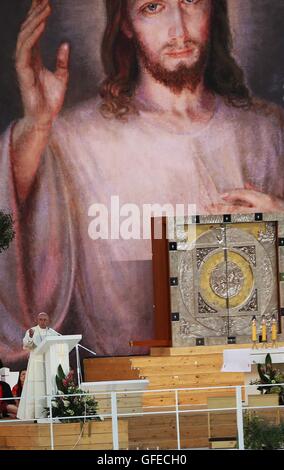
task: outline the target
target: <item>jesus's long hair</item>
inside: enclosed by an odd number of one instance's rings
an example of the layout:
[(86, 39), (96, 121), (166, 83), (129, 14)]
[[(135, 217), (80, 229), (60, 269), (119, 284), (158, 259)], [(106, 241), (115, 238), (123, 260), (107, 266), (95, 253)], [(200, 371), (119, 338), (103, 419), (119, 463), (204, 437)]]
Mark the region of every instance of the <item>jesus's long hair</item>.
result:
[[(102, 43), (102, 60), (106, 77), (100, 89), (100, 94), (103, 100), (102, 109), (103, 114), (111, 117), (122, 118), (134, 110), (131, 99), (133, 95), (139, 79), (139, 65), (135, 40), (126, 36), (122, 30), (122, 24), (128, 16), (127, 7), (127, 0), (106, 0), (107, 23)], [(242, 107), (249, 107), (251, 102), (250, 93), (245, 83), (244, 74), (232, 55), (232, 37), (229, 22), (227, 0), (212, 0), (213, 5), (212, 12), (210, 45), (209, 52), (204, 78), (206, 88), (223, 97), (233, 106)]]

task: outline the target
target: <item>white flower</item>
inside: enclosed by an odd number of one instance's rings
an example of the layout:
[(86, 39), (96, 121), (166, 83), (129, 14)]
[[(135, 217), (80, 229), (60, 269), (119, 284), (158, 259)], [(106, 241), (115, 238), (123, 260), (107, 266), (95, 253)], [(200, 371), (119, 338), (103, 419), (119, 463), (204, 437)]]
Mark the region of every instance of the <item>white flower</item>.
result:
[(68, 412), (67, 413), (71, 415), (74, 415), (74, 411), (70, 409), (66, 411)]
[(63, 400), (63, 404), (65, 408), (68, 408), (70, 406), (70, 402), (67, 400)]
[(58, 408), (58, 404), (57, 401), (52, 401), (52, 407), (57, 408)]

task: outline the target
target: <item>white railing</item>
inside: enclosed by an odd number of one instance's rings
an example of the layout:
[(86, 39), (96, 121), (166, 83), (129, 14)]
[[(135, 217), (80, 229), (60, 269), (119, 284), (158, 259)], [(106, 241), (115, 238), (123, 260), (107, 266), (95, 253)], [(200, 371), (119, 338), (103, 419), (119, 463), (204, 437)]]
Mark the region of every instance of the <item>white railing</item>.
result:
[[(112, 434), (113, 450), (119, 450), (119, 429), (118, 422), (119, 418), (126, 418), (143, 416), (176, 415), (177, 450), (181, 450), (181, 441), (180, 418), (183, 414), (216, 412), (225, 411), (235, 411), (237, 422), (237, 434), (238, 450), (245, 450), (244, 439), (244, 432), (243, 413), (247, 410), (256, 410), (283, 409), (282, 405), (264, 406), (248, 406), (242, 401), (243, 391), (247, 392), (251, 388), (255, 389), (255, 385), (240, 385), (238, 386), (227, 386), (188, 388), (152, 390), (143, 390), (119, 391), (77, 394), (45, 396), (37, 397), (39, 400), (46, 399), (49, 410), (49, 417), (46, 417), (44, 422), (50, 426), (50, 446), (51, 450), (55, 450), (54, 429), (54, 424), (68, 419), (71, 422), (79, 419), (85, 422), (99, 417), (102, 419), (108, 418), (112, 419)], [(98, 400), (102, 397), (110, 406), (110, 412), (94, 414), (90, 415), (54, 417), (52, 413), (52, 401), (56, 398), (67, 398), (76, 397), (94, 397)], [(209, 408), (205, 404), (193, 409), (193, 406), (189, 404), (180, 404), (180, 394), (186, 392), (200, 392), (202, 391), (212, 392), (221, 391), (235, 390), (236, 407), (214, 408)], [(143, 411), (131, 412), (124, 413), (119, 411), (118, 401), (121, 394), (124, 398), (128, 396), (141, 394), (141, 404), (144, 397), (148, 394), (161, 396), (166, 393), (173, 393), (173, 405), (165, 405), (143, 406)], [(3, 419), (0, 420), (0, 425), (4, 424), (19, 423), (19, 419)], [(21, 420), (20, 423), (34, 423), (35, 419)], [(11, 401), (11, 398), (0, 398), (0, 401)], [(272, 387), (270, 383), (261, 387)], [(276, 384), (276, 386), (284, 386), (284, 384)], [(20, 400), (16, 396), (13, 400)]]

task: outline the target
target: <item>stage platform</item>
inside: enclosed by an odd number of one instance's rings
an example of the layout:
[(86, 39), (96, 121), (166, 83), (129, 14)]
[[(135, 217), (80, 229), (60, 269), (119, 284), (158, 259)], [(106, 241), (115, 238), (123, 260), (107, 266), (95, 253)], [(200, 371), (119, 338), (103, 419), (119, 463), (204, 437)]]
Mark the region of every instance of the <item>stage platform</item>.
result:
[[(227, 441), (228, 445), (234, 445), (237, 433), (236, 410), (210, 411), (210, 404), (214, 403), (214, 398), (225, 403), (235, 400), (235, 389), (226, 389), (222, 387), (247, 384), (246, 373), (234, 372), (221, 372), (224, 349), (250, 349), (250, 344), (228, 345), (202, 346), (186, 348), (152, 348), (148, 356), (134, 356), (84, 359), (84, 382), (141, 380), (145, 379), (149, 381), (148, 393), (144, 393), (138, 411), (143, 414), (132, 416), (119, 416), (120, 449), (174, 449), (178, 447), (177, 437), (176, 400), (175, 389), (196, 388), (196, 390), (186, 390), (178, 392), (179, 415), (180, 441), (181, 448), (210, 448), (214, 443), (214, 439), (220, 445)], [(85, 425), (83, 432), (80, 424), (54, 424), (55, 440), (55, 449), (112, 449), (111, 419), (106, 418), (102, 423), (96, 422)], [(4, 424), (0, 424), (0, 449), (50, 449), (50, 426), (46, 424)], [(284, 406), (283, 409), (269, 409), (257, 412), (266, 416), (271, 422), (278, 423), (284, 419)], [(210, 390), (206, 387), (221, 387), (218, 390)], [(284, 343), (278, 343), (278, 347), (283, 347)], [(264, 353), (266, 349), (258, 348)]]
[[(221, 372), (223, 361), (223, 350), (228, 349), (244, 349), (250, 348), (251, 344), (201, 346), (185, 348), (152, 348), (148, 356), (139, 356), (92, 358), (84, 360), (84, 380), (88, 382), (122, 380), (132, 380), (145, 379), (149, 380), (149, 390), (162, 390), (188, 388), (198, 388), (245, 385), (246, 379), (244, 372)], [(208, 397), (220, 395), (220, 391), (193, 390), (179, 393), (179, 405), (185, 405), (206, 406)], [(143, 397), (143, 407), (156, 406), (175, 406), (175, 399), (174, 394), (165, 392), (159, 396), (155, 394), (148, 394)], [(231, 396), (236, 392), (233, 390), (223, 390), (224, 396)], [(279, 347), (284, 345), (284, 343), (278, 343)]]

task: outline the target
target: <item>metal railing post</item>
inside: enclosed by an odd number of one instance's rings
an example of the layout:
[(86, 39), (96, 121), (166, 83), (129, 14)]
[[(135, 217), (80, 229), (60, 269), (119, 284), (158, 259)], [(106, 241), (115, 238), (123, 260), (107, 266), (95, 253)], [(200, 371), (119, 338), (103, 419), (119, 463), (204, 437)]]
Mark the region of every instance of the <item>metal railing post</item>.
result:
[(113, 450), (119, 450), (119, 446), (118, 427), (117, 406), (117, 393), (115, 392), (111, 392), (111, 404), (112, 420), (112, 424), (113, 444)]
[(51, 446), (51, 450), (54, 450), (54, 436), (53, 423), (52, 406), (52, 396), (49, 396), (48, 399), (49, 404), (50, 418), (50, 436)]
[(178, 390), (175, 390), (175, 394), (176, 410), (176, 422), (177, 434), (177, 438), (178, 450), (182, 449), (181, 448), (180, 430), (180, 426), (179, 411), (178, 394)]
[(238, 440), (238, 446), (239, 450), (245, 450), (244, 443), (244, 436), (243, 417), (242, 396), (242, 387), (237, 385), (236, 390), (236, 401), (237, 411), (236, 409), (237, 415), (237, 420)]
[(81, 372), (80, 359), (78, 343), (75, 348), (76, 350), (76, 355), (77, 371), (77, 375), (78, 387), (80, 388), (82, 380), (81, 379)]

